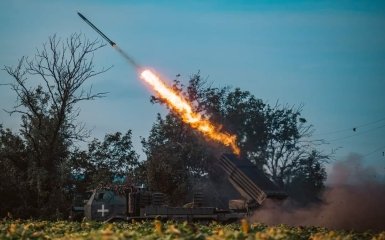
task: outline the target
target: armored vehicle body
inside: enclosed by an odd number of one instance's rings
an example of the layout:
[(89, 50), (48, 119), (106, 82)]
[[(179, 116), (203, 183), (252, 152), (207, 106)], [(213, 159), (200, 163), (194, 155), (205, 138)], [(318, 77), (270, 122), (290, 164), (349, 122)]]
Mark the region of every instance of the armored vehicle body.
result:
[(238, 193), (238, 199), (228, 199), (228, 204), (226, 208), (219, 208), (211, 206), (203, 206), (202, 201), (203, 197), (201, 192), (194, 193), (193, 202), (182, 207), (172, 207), (166, 205), (166, 195), (159, 192), (153, 192), (142, 186), (135, 186), (105, 187), (93, 191), (91, 196), (86, 203), (84, 207), (84, 212), (85, 218), (89, 220), (104, 221), (152, 219), (156, 218), (165, 219), (200, 221), (203, 220), (214, 220), (222, 222), (233, 221), (244, 217), (263, 203), (266, 198), (282, 198), (286, 197), (286, 193), (281, 190), (249, 161), (245, 159), (240, 159), (231, 154), (225, 154), (217, 161), (218, 171), (222, 171), (231, 185)]

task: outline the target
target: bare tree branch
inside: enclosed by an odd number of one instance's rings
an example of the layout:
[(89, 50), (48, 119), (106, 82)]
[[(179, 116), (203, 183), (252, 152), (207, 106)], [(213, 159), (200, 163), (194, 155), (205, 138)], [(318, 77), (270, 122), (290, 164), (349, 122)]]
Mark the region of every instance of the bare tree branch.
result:
[[(51, 36), (41, 49), (37, 49), (34, 57), (30, 60), (23, 56), (15, 67), (5, 66), (4, 70), (15, 80), (9, 85), (16, 95), (18, 103), (7, 113), (12, 114), (16, 113), (21, 115), (22, 120), (21, 131), (34, 158), (33, 163), (37, 171), (42, 173), (35, 176), (33, 180), (36, 184), (39, 202), (41, 204), (48, 200), (49, 193), (57, 183), (51, 181), (64, 161), (67, 150), (73, 140), (83, 140), (90, 135), (84, 124), (76, 122), (80, 111), (75, 105), (79, 102), (104, 97), (107, 92), (93, 92), (92, 85), (85, 87), (91, 78), (105, 72), (111, 68), (103, 68), (97, 71), (93, 62), (94, 52), (104, 46), (100, 40), (90, 41), (80, 34), (75, 33), (64, 41), (55, 35)], [(45, 194), (39, 194), (45, 191)]]

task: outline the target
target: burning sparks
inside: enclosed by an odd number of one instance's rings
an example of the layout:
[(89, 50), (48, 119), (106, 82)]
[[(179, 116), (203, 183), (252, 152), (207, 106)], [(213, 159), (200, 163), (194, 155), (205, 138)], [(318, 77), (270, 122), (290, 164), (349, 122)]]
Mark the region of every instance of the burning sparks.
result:
[(190, 104), (184, 99), (177, 94), (170, 88), (157, 76), (152, 72), (147, 69), (141, 72), (140, 77), (150, 85), (151, 85), (156, 92), (163, 98), (165, 99), (168, 106), (173, 110), (178, 113), (181, 118), (184, 122), (189, 124), (192, 128), (196, 129), (212, 140), (222, 143), (226, 146), (230, 147), (235, 154), (239, 155), (240, 150), (236, 143), (236, 136), (221, 132), (219, 127), (215, 126), (208, 120), (203, 118), (200, 114), (193, 111)]

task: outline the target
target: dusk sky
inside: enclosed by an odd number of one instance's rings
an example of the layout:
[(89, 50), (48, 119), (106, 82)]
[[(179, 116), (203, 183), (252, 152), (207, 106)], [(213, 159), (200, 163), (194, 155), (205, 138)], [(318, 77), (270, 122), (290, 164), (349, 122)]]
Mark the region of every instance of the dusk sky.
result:
[[(191, 75), (198, 72), (218, 87), (231, 86), (246, 90), (270, 104), (304, 105), (302, 114), (315, 128), (314, 138), (322, 138), (330, 143), (321, 148), (326, 154), (337, 148), (335, 159), (340, 161), (353, 153), (362, 155), (365, 163), (376, 166), (385, 174), (385, 82), (385, 1), (192, 1), (59, 1), (1, 0), (0, 5), (0, 65), (15, 66), (22, 56), (33, 56), (36, 50), (54, 34), (65, 39), (73, 33), (83, 33), (89, 40), (101, 37), (76, 14), (78, 10), (142, 65), (151, 67), (171, 82), (178, 73), (182, 82), (186, 83)], [(165, 106), (150, 104), (151, 90), (139, 80), (134, 69), (109, 45), (95, 52), (94, 61), (97, 68), (113, 66), (111, 70), (90, 80), (95, 91), (109, 92), (107, 97), (81, 104), (80, 120), (93, 130), (92, 137), (103, 138), (104, 134), (132, 129), (134, 145), (142, 160), (146, 157), (141, 151), (140, 136), (147, 137), (157, 113), (166, 113)], [(8, 86), (0, 86), (0, 109), (11, 109), (15, 104), (16, 96)], [(19, 116), (10, 116), (4, 111), (0, 111), (0, 123), (16, 131), (20, 127)], [(4, 71), (0, 71), (0, 83), (4, 84), (13, 81)]]

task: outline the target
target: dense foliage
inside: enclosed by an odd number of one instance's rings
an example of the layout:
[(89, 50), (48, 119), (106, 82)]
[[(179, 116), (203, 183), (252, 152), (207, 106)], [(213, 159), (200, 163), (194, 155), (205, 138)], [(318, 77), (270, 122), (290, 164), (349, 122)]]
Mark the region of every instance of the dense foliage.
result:
[[(241, 157), (246, 157), (267, 174), (275, 183), (288, 191), (293, 198), (304, 204), (316, 201), (324, 186), (326, 175), (324, 164), (329, 156), (321, 154), (318, 150), (318, 146), (322, 141), (311, 140), (313, 129), (301, 115), (302, 108), (268, 104), (257, 98), (249, 92), (237, 88), (233, 89), (228, 87), (216, 88), (204, 81), (198, 73), (191, 77), (186, 88), (178, 80), (174, 81), (173, 89), (191, 102), (194, 110), (204, 116), (227, 132), (236, 135), (241, 152)], [(206, 139), (192, 129), (170, 110), (165, 117), (158, 116), (151, 130), (148, 138), (142, 140), (147, 159), (146, 163), (148, 184), (151, 188), (169, 194), (173, 202), (181, 202), (185, 201), (184, 197), (196, 186), (213, 182), (218, 178), (214, 164), (216, 159), (220, 154), (229, 150)], [(164, 100), (153, 96), (152, 102), (164, 104)], [(298, 190), (303, 194), (297, 194)]]
[(79, 177), (74, 183), (76, 186), (78, 192), (83, 192), (101, 186), (108, 185), (114, 182), (120, 182), (124, 181), (128, 178), (132, 181), (136, 178), (135, 171), (140, 165), (138, 160), (138, 156), (133, 148), (132, 141), (132, 134), (130, 129), (124, 134), (118, 132), (111, 134), (106, 134), (104, 140), (95, 139), (90, 142), (87, 150), (80, 150), (78, 149), (72, 153), (72, 170), (75, 176)]
[(0, 222), (0, 238), (3, 239), (194, 239), (198, 240), (245, 239), (293, 239), (331, 240), (339, 239), (343, 240), (358, 239), (366, 239), (381, 240), (385, 239), (385, 232), (378, 233), (368, 232), (363, 233), (344, 231), (334, 231), (323, 228), (311, 227), (290, 227), (285, 225), (273, 226), (268, 226), (257, 223), (249, 225), (246, 221), (239, 224), (222, 225), (215, 223), (206, 224), (190, 223), (185, 222), (179, 223), (172, 222), (162, 223), (158, 221), (150, 222), (117, 223), (109, 224), (105, 224), (93, 222), (71, 222), (59, 221), (55, 222), (45, 221), (20, 221), (4, 221)]

